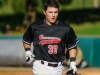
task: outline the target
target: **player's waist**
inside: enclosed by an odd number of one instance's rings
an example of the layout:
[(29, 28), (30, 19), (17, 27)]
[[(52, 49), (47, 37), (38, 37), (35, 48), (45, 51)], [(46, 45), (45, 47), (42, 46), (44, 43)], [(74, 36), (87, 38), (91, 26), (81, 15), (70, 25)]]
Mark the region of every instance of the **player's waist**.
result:
[(37, 61), (44, 65), (54, 67), (61, 66), (62, 64), (62, 62), (50, 62), (42, 60), (34, 60)]

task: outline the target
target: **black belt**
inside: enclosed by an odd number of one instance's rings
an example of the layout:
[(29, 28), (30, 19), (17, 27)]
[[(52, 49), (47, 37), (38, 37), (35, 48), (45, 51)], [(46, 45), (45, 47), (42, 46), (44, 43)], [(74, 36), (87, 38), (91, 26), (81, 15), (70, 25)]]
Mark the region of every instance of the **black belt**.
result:
[[(57, 67), (59, 65), (57, 64), (48, 63), (48, 66)], [(41, 64), (45, 64), (45, 62), (43, 61), (41, 61)]]

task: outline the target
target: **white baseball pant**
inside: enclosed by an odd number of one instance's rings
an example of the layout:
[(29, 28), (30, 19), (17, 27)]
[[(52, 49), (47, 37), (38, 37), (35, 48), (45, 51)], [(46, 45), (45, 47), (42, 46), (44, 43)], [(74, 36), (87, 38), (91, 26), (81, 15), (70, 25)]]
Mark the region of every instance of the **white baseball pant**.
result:
[[(35, 60), (33, 63), (33, 71), (34, 75), (62, 75), (62, 63), (60, 62), (56, 63), (58, 62), (51, 62), (43, 61), (44, 63), (45, 64), (41, 63), (41, 60)], [(55, 67), (53, 66), (48, 66), (48, 63), (54, 64), (58, 64), (59, 65)]]

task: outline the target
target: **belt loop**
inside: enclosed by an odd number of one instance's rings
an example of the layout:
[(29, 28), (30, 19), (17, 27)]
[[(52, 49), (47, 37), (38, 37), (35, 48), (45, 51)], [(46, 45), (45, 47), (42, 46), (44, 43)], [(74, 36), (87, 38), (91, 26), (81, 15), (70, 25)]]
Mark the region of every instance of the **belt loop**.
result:
[(44, 61), (41, 61), (42, 64), (44, 64)]
[(41, 61), (41, 64), (48, 66), (56, 67), (60, 65), (58, 64), (62, 64), (60, 62), (55, 64), (53, 62), (53, 64), (45, 61)]

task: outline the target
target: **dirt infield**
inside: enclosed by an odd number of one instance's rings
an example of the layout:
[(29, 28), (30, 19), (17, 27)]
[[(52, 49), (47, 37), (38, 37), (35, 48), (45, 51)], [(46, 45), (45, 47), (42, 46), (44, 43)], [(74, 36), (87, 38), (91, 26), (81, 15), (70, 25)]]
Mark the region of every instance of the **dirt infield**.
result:
[[(0, 67), (0, 75), (33, 75), (33, 73), (31, 67)], [(87, 67), (89, 68), (82, 69), (78, 69), (78, 75), (100, 75), (100, 66), (99, 68), (95, 67)], [(65, 74), (68, 70), (69, 69), (64, 69), (63, 71), (63, 75), (65, 75)]]

